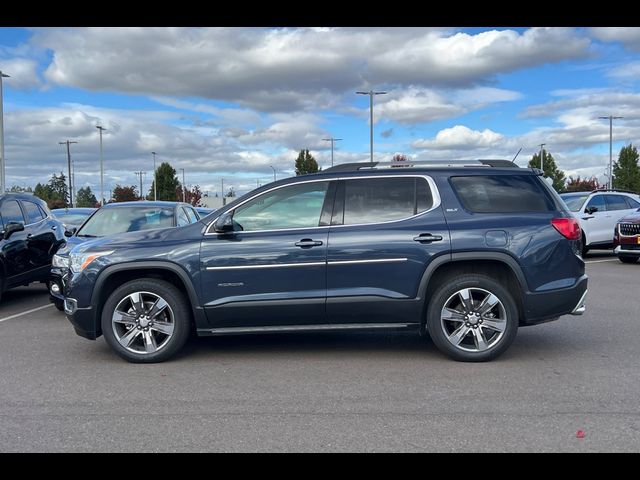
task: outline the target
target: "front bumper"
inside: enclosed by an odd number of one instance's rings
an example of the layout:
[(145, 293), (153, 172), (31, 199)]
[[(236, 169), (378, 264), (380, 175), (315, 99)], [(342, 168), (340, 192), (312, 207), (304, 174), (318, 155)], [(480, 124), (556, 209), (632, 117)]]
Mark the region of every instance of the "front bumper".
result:
[(571, 287), (543, 292), (529, 292), (525, 294), (523, 299), (524, 317), (521, 323), (524, 325), (532, 325), (557, 319), (559, 316), (569, 314), (580, 315), (584, 313), (586, 309), (586, 299), (588, 278), (587, 275), (582, 275), (575, 284)]
[(64, 299), (64, 311), (68, 319), (72, 324), (77, 335), (81, 336), (90, 340), (94, 340), (100, 336), (101, 332), (98, 327), (98, 323), (96, 320), (96, 312), (93, 307), (79, 308), (78, 309), (76, 300), (68, 297)]
[(68, 272), (63, 271), (58, 268), (52, 268), (50, 280), (49, 297), (50, 301), (53, 303), (62, 305), (64, 301), (64, 291)]
[(620, 244), (614, 249), (614, 253), (619, 256), (632, 257), (640, 257), (640, 244)]

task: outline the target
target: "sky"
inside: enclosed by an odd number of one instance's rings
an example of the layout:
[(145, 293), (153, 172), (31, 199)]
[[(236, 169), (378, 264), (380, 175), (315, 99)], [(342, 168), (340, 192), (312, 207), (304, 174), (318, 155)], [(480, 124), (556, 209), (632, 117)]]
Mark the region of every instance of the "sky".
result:
[(70, 145), (76, 189), (88, 186), (100, 197), (99, 125), (107, 129), (103, 133), (105, 198), (115, 185), (140, 185), (136, 171), (143, 171), (143, 190), (148, 194), (153, 174), (153, 151), (158, 164), (168, 160), (188, 184), (212, 195), (232, 187), (240, 194), (273, 180), (295, 175), (294, 163), (300, 149), (308, 149), (323, 169), (331, 166), (331, 142), (323, 139), (335, 137), (334, 164), (370, 160), (369, 97), (355, 91), (387, 91), (374, 98), (374, 161), (390, 161), (395, 153), (417, 160), (441, 160), (491, 158), (514, 159), (524, 167), (543, 142), (567, 176), (595, 177), (604, 184), (609, 157), (609, 123), (599, 116), (622, 116), (613, 123), (614, 161), (621, 146), (640, 141), (640, 27), (467, 28), (399, 27), (377, 28), (267, 28), (245, 27), (203, 28), (0, 28), (0, 70), (11, 77), (3, 79), (6, 186), (31, 186), (48, 181), (53, 173), (67, 172), (66, 139), (78, 143)]

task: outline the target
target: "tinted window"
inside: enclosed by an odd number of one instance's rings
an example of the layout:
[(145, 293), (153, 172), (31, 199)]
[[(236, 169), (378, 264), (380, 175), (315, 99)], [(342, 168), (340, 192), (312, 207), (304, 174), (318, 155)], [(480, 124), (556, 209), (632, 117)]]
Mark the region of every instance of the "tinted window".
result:
[(178, 208), (177, 209), (177, 226), (183, 226), (187, 225), (191, 223), (184, 208), (180, 207)]
[(22, 201), (24, 207), (25, 207), (27, 219), (27, 224), (30, 224), (38, 222), (44, 218), (40, 209), (37, 204), (27, 201)]
[(626, 200), (629, 206), (629, 208), (640, 208), (640, 202), (638, 202), (635, 200), (629, 197), (624, 197)]
[(554, 209), (550, 200), (534, 176), (514, 175), (484, 175), (482, 176), (463, 176), (451, 177), (451, 182), (463, 205), (469, 211), (479, 213), (502, 213), (550, 211)]
[(329, 182), (312, 182), (282, 188), (266, 193), (237, 208), (233, 216), (234, 222), (245, 231), (316, 227), (318, 226), (325, 197)]
[(100, 209), (82, 226), (78, 232), (78, 236), (103, 236), (127, 232), (158, 228), (173, 227), (174, 208), (150, 207), (113, 207)]
[(607, 204), (607, 210), (621, 210), (630, 209), (626, 201), (624, 196), (618, 195), (605, 195)]
[(346, 180), (344, 188), (344, 224), (362, 224), (398, 220), (409, 217), (429, 209), (433, 203), (431, 191), (427, 182), (424, 178), (379, 178)]
[(598, 212), (603, 212), (607, 210), (604, 197), (603, 195), (596, 195), (588, 202), (585, 208), (585, 213), (589, 208), (596, 207)]
[(0, 210), (1, 215), (5, 226), (10, 222), (19, 222), (26, 223), (21, 209), (17, 201), (13, 200), (6, 200), (3, 204)]

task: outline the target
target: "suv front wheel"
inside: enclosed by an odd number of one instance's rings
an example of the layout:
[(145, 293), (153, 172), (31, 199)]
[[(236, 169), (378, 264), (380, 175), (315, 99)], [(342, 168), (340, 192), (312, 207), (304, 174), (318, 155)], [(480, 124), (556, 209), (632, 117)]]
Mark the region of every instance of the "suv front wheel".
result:
[(518, 326), (518, 310), (512, 295), (509, 291), (494, 279), (481, 275), (459, 275), (446, 279), (436, 290), (430, 300), (427, 312), (427, 329), (435, 345), (445, 354), (454, 360), (476, 362), (492, 360), (500, 355), (508, 348), (515, 338)]
[(175, 354), (182, 348), (189, 336), (191, 315), (189, 306), (181, 292), (173, 285), (165, 281), (153, 279), (141, 279), (128, 282), (116, 289), (109, 297), (104, 306), (101, 319), (102, 331), (108, 344), (119, 355), (130, 362), (139, 363), (162, 362)]

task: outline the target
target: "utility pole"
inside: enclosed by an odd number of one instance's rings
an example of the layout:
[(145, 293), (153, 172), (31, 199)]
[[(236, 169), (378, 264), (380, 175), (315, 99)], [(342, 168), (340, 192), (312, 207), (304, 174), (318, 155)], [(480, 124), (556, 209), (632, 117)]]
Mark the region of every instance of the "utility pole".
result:
[(325, 138), (322, 140), (326, 141), (330, 141), (331, 143), (331, 166), (335, 165), (334, 164), (334, 142), (343, 140), (339, 138), (335, 138), (331, 137), (332, 138)]
[(612, 189), (614, 188), (613, 183), (613, 175), (612, 168), (613, 164), (612, 159), (612, 123), (613, 119), (621, 119), (625, 117), (619, 116), (600, 116), (599, 119), (608, 119), (610, 124), (610, 144), (609, 167), (609, 180), (610, 184), (608, 188)]
[(0, 71), (0, 194), (4, 194), (6, 186), (5, 179), (5, 165), (4, 142), (3, 113), (3, 98), (2, 79), (10, 76)]
[(103, 206), (104, 204), (104, 185), (103, 178), (104, 174), (103, 163), (103, 141), (102, 139), (103, 135), (103, 131), (107, 129), (101, 126), (95, 126), (99, 130), (100, 146), (100, 205)]
[(156, 152), (151, 152), (153, 156), (154, 179), (154, 201), (158, 200), (157, 199), (157, 182), (156, 163)]
[(140, 200), (143, 200), (142, 192), (143, 190), (143, 183), (142, 176), (147, 173), (144, 171), (133, 172), (139, 176), (140, 186)]
[(59, 142), (60, 145), (66, 145), (68, 163), (69, 187), (69, 204), (70, 208), (73, 208), (73, 187), (72, 182), (71, 165), (70, 144), (76, 144), (79, 142), (73, 141), (68, 140), (64, 142)]
[(361, 91), (357, 91), (356, 94), (365, 95), (370, 95), (370, 162), (373, 163), (373, 97), (376, 95), (382, 95), (388, 93), (384, 91), (377, 92), (370, 90), (369, 92)]
[(221, 194), (223, 205), (223, 206), (226, 205), (226, 198), (224, 192), (224, 180), (225, 179), (221, 178)]
[(273, 171), (274, 183), (276, 180), (276, 171), (274, 167), (270, 165), (270, 167)]
[(546, 144), (545, 143), (541, 143), (540, 145), (539, 143), (540, 149), (541, 169), (544, 173), (543, 165), (544, 159), (544, 152), (543, 148)]
[(183, 196), (183, 202), (187, 203), (186, 202), (186, 194), (185, 175), (185, 170), (184, 168), (180, 168), (181, 171), (182, 169), (182, 174), (183, 180), (182, 184)]

